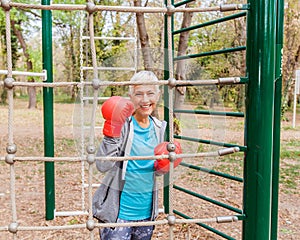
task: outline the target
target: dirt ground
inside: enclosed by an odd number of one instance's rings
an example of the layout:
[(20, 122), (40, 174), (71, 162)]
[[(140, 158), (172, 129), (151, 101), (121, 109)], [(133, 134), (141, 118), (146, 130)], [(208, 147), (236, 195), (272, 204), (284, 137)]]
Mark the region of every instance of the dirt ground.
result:
[[(300, 114), (297, 115), (297, 127), (293, 130), (291, 122), (282, 122), (281, 143), (282, 149), (286, 149), (285, 154), (281, 161), (285, 181), (281, 181), (280, 186), (278, 222), (278, 239), (291, 240), (300, 239), (300, 200), (299, 153), (297, 158), (286, 153), (300, 151)], [(51, 226), (85, 224), (87, 215), (63, 216), (58, 216), (53, 220), (45, 221), (44, 163), (37, 161), (15, 162), (16, 195), (17, 217), (20, 226)], [(87, 183), (87, 167), (79, 162), (56, 162), (55, 167), (55, 198), (56, 212), (79, 211), (87, 209), (87, 188), (82, 185), (83, 176), (82, 169), (84, 169), (84, 183)], [(207, 173), (201, 173), (181, 167), (176, 168), (175, 181), (176, 186), (184, 187), (242, 210), (242, 195), (243, 187), (240, 182), (225, 180)], [(13, 140), (17, 146), (17, 156), (43, 156), (43, 112), (41, 104), (36, 110), (27, 110), (27, 102), (15, 99), (13, 115)], [(55, 104), (54, 116), (55, 156), (65, 156), (69, 157), (78, 156), (82, 146), (78, 129), (80, 121), (80, 114), (79, 107), (72, 104)], [(199, 121), (188, 116), (182, 120), (182, 135), (195, 136), (243, 145), (243, 123), (241, 119), (232, 118), (228, 119), (207, 117)], [(174, 200), (174, 209), (194, 218), (213, 218), (219, 216), (235, 215), (235, 213), (175, 190), (171, 196)], [(13, 239), (13, 235), (7, 231), (2, 231), (12, 220), (10, 177), (10, 166), (4, 162), (0, 161), (0, 231), (0, 240)], [(225, 172), (242, 178), (242, 153), (237, 153), (225, 158), (203, 158), (199, 160), (191, 159), (189, 163), (198, 164), (206, 168)], [(74, 229), (70, 230), (42, 231), (19, 231), (16, 239), (89, 239), (91, 233), (86, 229)], [(195, 224), (175, 225), (174, 238), (179, 240), (192, 239), (224, 239), (218, 235), (210, 232)], [(8, 140), (8, 106), (0, 106), (0, 156), (1, 160), (6, 156), (6, 147)], [(242, 239), (242, 221), (231, 223), (208, 223), (208, 225), (221, 231), (235, 239)], [(183, 143), (184, 152), (192, 153), (202, 151), (214, 151), (214, 148), (192, 143)], [(153, 239), (165, 240), (169, 238), (169, 228), (165, 225), (155, 227)], [(93, 183), (98, 184), (101, 177), (96, 169), (93, 169)], [(98, 144), (101, 130), (96, 128), (97, 145)], [(95, 239), (100, 239), (95, 229), (93, 233)], [(86, 109), (85, 116), (89, 116), (90, 109)], [(166, 215), (160, 214), (159, 219), (164, 219)], [(97, 125), (101, 126), (101, 120), (97, 120)], [(88, 136), (88, 131), (83, 135)]]

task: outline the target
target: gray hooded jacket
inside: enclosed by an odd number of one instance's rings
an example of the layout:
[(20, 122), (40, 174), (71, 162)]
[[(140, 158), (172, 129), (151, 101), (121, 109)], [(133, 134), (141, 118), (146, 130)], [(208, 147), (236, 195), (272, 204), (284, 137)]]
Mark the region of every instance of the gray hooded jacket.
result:
[[(105, 161), (97, 160), (96, 163), (97, 169), (101, 172), (106, 173), (99, 188), (96, 191), (93, 197), (93, 207), (92, 205), (93, 216), (101, 222), (107, 222), (116, 223), (119, 212), (120, 197), (123, 187), (124, 187), (126, 170), (128, 161)], [(112, 138), (104, 136), (103, 140), (100, 145), (97, 152), (97, 156), (109, 156), (113, 157), (128, 156), (130, 155), (134, 132), (133, 128), (132, 117), (126, 119), (126, 121), (122, 129), (120, 138)], [(159, 143), (164, 142), (164, 134), (166, 127), (166, 122), (150, 116), (153, 121), (155, 130)], [(158, 194), (156, 180), (154, 180), (153, 201), (151, 220), (154, 220), (158, 214)]]

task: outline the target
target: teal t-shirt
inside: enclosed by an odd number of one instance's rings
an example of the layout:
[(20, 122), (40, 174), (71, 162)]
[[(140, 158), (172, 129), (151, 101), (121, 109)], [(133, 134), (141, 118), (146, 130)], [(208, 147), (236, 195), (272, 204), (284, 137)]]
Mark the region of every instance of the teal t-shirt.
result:
[[(140, 220), (148, 218), (151, 216), (152, 208), (152, 199), (154, 179), (154, 160), (129, 160), (126, 171), (125, 180), (125, 184), (121, 195), (120, 204), (119, 218), (126, 220)], [(149, 127), (145, 128), (140, 127), (134, 117), (132, 118), (134, 129), (134, 136), (130, 156), (150, 156), (154, 155), (154, 149), (158, 142), (152, 120), (150, 119)]]

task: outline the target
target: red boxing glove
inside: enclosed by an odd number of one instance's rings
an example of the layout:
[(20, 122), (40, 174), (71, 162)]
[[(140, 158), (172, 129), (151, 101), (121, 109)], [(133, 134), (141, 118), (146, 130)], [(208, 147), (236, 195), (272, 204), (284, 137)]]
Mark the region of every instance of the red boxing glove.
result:
[(119, 96), (113, 96), (104, 102), (102, 106), (101, 110), (103, 117), (105, 120), (103, 128), (103, 133), (105, 136), (114, 137), (120, 137), (121, 133), (122, 126), (124, 125), (126, 118), (132, 115), (134, 111), (134, 106), (132, 102)]
[[(169, 172), (170, 168), (170, 163), (169, 159), (157, 159), (154, 164), (154, 166), (155, 170), (159, 173), (165, 174), (165, 173)], [(168, 142), (163, 142), (161, 143), (155, 147), (154, 152), (155, 155), (165, 155), (169, 154), (169, 151), (167, 149)], [(179, 142), (175, 141), (174, 140), (175, 147), (176, 145), (175, 152), (177, 154), (181, 154), (182, 152), (181, 146)], [(181, 158), (177, 158), (174, 162), (174, 168), (178, 166), (182, 160)]]

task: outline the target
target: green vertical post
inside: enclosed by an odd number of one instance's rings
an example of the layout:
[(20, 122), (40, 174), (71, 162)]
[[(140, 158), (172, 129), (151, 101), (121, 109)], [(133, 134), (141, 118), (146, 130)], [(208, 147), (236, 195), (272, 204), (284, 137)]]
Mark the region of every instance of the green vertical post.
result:
[[(167, 22), (167, 14), (165, 14), (164, 19), (164, 79), (167, 80), (170, 78), (169, 65), (168, 39)], [(174, 124), (169, 122), (169, 108), (168, 110), (169, 103), (169, 99), (168, 86), (164, 86), (164, 118), (168, 123), (166, 130), (166, 139), (168, 142), (170, 138), (169, 133), (169, 124)], [(169, 192), (169, 175), (168, 173), (164, 175), (164, 186), (163, 195), (164, 207), (165, 213), (169, 213), (169, 197), (170, 199)], [(171, 27), (173, 32), (173, 15), (172, 17), (172, 25)], [(165, 0), (165, 5), (167, 5), (169, 1)], [(170, 4), (174, 5), (174, 0), (172, 0)], [(172, 36), (172, 40), (173, 42), (173, 38)]]
[[(54, 141), (53, 118), (53, 88), (45, 87), (43, 89), (44, 129), (44, 153), (45, 157), (54, 157)], [(42, 10), (42, 39), (43, 67), (47, 72), (47, 82), (53, 82), (52, 59), (52, 14), (50, 10)], [(54, 165), (54, 162), (45, 162), (45, 193), (46, 215), (46, 220), (50, 220), (54, 219), (55, 203)], [(42, 5), (50, 5), (50, 0), (42, 0)]]
[[(169, 79), (169, 67), (168, 48), (168, 43), (167, 22), (167, 15), (165, 15), (164, 18), (164, 79), (167, 80)], [(170, 138), (169, 133), (169, 111), (168, 107), (169, 105), (169, 101), (168, 86), (164, 85), (164, 120), (168, 122), (168, 124), (166, 130), (166, 138), (167, 142)], [(163, 195), (164, 209), (165, 213), (169, 214), (169, 197), (170, 199), (169, 192), (169, 173), (168, 173), (164, 175), (164, 182)], [(167, 0), (165, 0), (165, 4), (167, 4)]]
[(281, 66), (283, 43), (283, 33), (284, 11), (284, 0), (277, 0), (277, 9), (276, 34), (276, 49), (275, 82), (275, 88), (274, 111), (274, 133), (273, 142), (274, 146), (273, 151), (273, 165), (272, 188), (272, 197), (271, 220), (271, 239), (277, 239), (278, 225), (278, 206), (279, 186), (280, 152), (280, 138), (281, 116), (281, 106), (282, 84), (282, 70), (281, 72), (282, 64)]
[(246, 219), (243, 223), (243, 240), (267, 240), (271, 239), (271, 215), (273, 152), (273, 134), (274, 112), (274, 91), (275, 69), (276, 9), (276, 1), (270, 0), (263, 0), (259, 1), (253, 0), (248, 0), (251, 9), (248, 11), (247, 24), (247, 73), (249, 78), (249, 82), (246, 89), (246, 114), (245, 139), (247, 147), (247, 151), (245, 155), (244, 174), (244, 211), (246, 215)]

